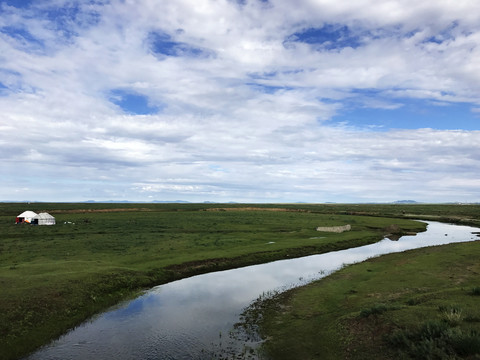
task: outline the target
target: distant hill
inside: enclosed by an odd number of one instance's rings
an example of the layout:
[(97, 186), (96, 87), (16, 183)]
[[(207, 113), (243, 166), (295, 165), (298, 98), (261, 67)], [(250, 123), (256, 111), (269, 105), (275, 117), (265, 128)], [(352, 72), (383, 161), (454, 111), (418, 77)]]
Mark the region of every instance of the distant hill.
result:
[(85, 203), (189, 203), (189, 201), (179, 200), (171, 200), (173, 201), (168, 200), (162, 201), (163, 200), (144, 201), (140, 201), (120, 200), (108, 200), (104, 201), (88, 200), (89, 201), (85, 201)]
[(400, 201), (395, 201), (394, 204), (417, 204), (419, 203), (413, 200), (398, 200)]

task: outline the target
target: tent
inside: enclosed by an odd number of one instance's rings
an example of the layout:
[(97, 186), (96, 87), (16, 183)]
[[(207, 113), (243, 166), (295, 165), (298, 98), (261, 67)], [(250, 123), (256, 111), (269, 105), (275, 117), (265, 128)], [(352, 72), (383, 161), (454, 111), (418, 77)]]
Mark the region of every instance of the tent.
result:
[(38, 215), (35, 212), (31, 211), (24, 211), (24, 212), (17, 216), (16, 219), (16, 223), (31, 223), (33, 218)]
[(55, 225), (55, 218), (51, 215), (45, 212), (43, 212), (33, 217), (32, 222), (32, 224), (43, 225)]

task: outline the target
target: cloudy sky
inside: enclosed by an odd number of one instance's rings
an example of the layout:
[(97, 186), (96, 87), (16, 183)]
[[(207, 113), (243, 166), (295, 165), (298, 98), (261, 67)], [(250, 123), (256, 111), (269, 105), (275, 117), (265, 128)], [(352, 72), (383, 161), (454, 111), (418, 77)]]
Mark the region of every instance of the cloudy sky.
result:
[(408, 199), (425, 202), (480, 202), (480, 2), (476, 0), (109, 0), (0, 0), (0, 200), (62, 201), (109, 200), (153, 201), (324, 202), (385, 202)]

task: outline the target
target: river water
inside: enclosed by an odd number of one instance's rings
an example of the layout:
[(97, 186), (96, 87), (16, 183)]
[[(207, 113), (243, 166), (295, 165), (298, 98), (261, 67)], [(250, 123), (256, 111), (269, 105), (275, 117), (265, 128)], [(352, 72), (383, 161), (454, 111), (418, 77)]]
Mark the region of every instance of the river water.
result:
[(478, 240), (477, 228), (432, 222), (428, 222), (427, 231), (413, 236), (405, 236), (396, 241), (386, 239), (374, 244), (330, 253), (287, 260), (196, 276), (155, 287), (136, 299), (119, 305), (97, 316), (67, 333), (60, 338), (29, 356), (27, 360), (68, 359), (203, 359), (222, 358), (227, 354), (239, 353), (247, 345), (253, 343), (232, 340), (230, 334), (244, 308), (261, 295), (269, 292), (282, 291), (323, 277), (345, 265), (362, 261), (374, 256), (428, 246)]

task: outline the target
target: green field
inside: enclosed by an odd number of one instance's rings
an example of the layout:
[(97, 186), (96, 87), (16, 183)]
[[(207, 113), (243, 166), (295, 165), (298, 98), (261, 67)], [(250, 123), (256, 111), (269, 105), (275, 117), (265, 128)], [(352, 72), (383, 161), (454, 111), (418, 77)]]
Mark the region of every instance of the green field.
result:
[(262, 337), (269, 338), (263, 348), (271, 359), (479, 359), (480, 353), (480, 244), (475, 242), (420, 249), (398, 254), (390, 254), (347, 267), (319, 281), (277, 296), (257, 305), (256, 309), (249, 309), (255, 317), (262, 313), (260, 324)]
[[(253, 205), (227, 204), (50, 204), (46, 203), (12, 204), (0, 203), (0, 346), (2, 359), (15, 359), (33, 350), (98, 312), (149, 287), (195, 274), (363, 245), (380, 240), (386, 232), (423, 231), (424, 225), (407, 219), (418, 217), (431, 217), (442, 220), (478, 224), (479, 206), (397, 205)], [(56, 217), (57, 226), (14, 225), (15, 216), (26, 210), (47, 211)], [(323, 233), (321, 238), (315, 228), (319, 226), (335, 226), (352, 224), (352, 231), (339, 234)]]
[(325, 278), (302, 287), (265, 299), (260, 299), (245, 312), (246, 329), (254, 328), (267, 340), (260, 351), (268, 358), (279, 360), (288, 359), (480, 359), (480, 238), (479, 241), (425, 248), (387, 255), (349, 266)]

